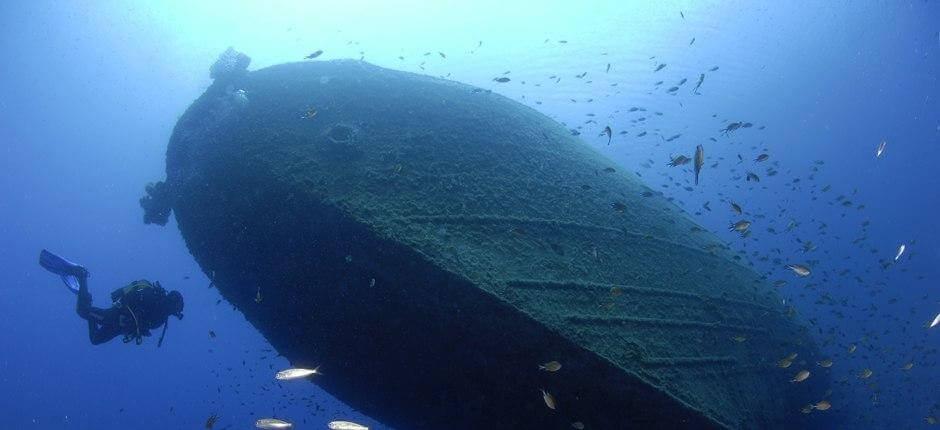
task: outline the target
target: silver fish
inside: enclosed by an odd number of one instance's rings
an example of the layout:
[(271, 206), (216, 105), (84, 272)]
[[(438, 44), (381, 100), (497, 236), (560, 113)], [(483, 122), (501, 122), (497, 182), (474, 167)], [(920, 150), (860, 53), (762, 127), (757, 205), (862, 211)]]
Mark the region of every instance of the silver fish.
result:
[(292, 368), (280, 371), (276, 373), (275, 378), (278, 380), (288, 380), (304, 378), (311, 375), (319, 374), (318, 370), (319, 366), (313, 369), (297, 368)]
[(293, 427), (292, 423), (274, 418), (265, 418), (261, 419), (258, 419), (255, 424), (258, 429), (270, 430), (285, 429), (289, 429)]
[(886, 141), (882, 141), (877, 147), (876, 152), (876, 158), (880, 158), (884, 152), (885, 150), (886, 145)]
[(352, 422), (348, 421), (332, 421), (328, 423), (328, 428), (332, 430), (368, 430), (369, 428), (365, 426)]

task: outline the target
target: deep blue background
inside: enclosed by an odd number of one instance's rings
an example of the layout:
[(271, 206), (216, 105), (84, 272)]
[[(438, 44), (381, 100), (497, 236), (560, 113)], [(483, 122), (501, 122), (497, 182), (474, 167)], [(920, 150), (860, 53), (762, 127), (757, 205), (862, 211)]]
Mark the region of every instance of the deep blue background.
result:
[[(246, 5), (131, 2), (97, 6), (76, 2), (2, 2), (0, 10), (0, 257), (3, 263), (0, 329), (5, 353), (0, 358), (0, 421), (7, 428), (197, 428), (211, 412), (221, 415), (216, 428), (245, 428), (257, 417), (275, 414), (316, 429), (335, 416), (375, 425), (308, 383), (275, 384), (272, 373), (286, 365), (237, 311), (222, 301), (192, 260), (172, 220), (168, 227), (143, 226), (137, 202), (146, 183), (163, 177), (165, 145), (178, 115), (209, 85), (208, 66), (229, 43), (253, 56), (252, 69), (297, 59), (316, 49), (325, 49), (324, 59), (364, 57), (375, 64), (474, 83), (516, 99), (581, 130), (583, 139), (686, 209), (693, 218), (740, 250), (768, 280), (787, 279), (779, 293), (811, 326), (826, 356), (833, 358), (831, 410), (849, 428), (922, 427), (926, 416), (938, 414), (937, 329), (922, 326), (940, 311), (940, 231), (937, 227), (940, 149), (940, 6), (936, 1), (755, 5), (751, 2), (679, 2), (654, 5), (538, 3), (377, 6)], [(35, 263), (43, 246), (88, 266), (97, 306), (104, 306), (109, 291), (139, 277), (156, 280), (186, 295), (186, 319), (171, 321), (165, 344), (91, 346), (74, 310), (74, 296)], [(696, 143), (705, 145), (707, 160), (701, 184), (689, 192), (690, 169), (665, 167), (671, 153), (691, 156)], [(799, 280), (772, 259), (786, 263), (819, 260), (811, 277)], [(766, 125), (719, 137), (724, 119)], [(727, 231), (728, 223), (744, 218), (755, 222), (747, 240)], [(900, 263), (883, 270), (878, 260), (890, 260), (900, 242), (909, 246)], [(732, 215), (723, 197), (743, 205), (745, 216)], [(596, 137), (607, 123), (614, 129), (614, 143)], [(690, 79), (674, 97), (664, 91), (682, 78)], [(797, 239), (814, 241), (818, 249), (803, 254)], [(742, 179), (748, 169), (762, 176), (757, 186)], [(871, 223), (861, 244), (853, 244), (865, 219)], [(883, 140), (888, 142), (885, 156), (876, 160), (873, 150)], [(513, 80), (505, 85), (491, 81), (508, 69)], [(707, 76), (698, 96), (691, 87), (703, 71)], [(761, 166), (750, 161), (764, 151), (772, 157)], [(839, 194), (854, 202), (850, 209), (833, 202)], [(821, 371), (810, 357), (795, 365)], [(870, 380), (856, 378), (863, 367), (874, 370)], [(422, 53), (447, 51), (447, 60)], [(791, 218), (800, 226), (782, 234)], [(630, 106), (646, 107), (646, 112), (627, 113)], [(683, 137), (668, 143), (661, 138), (680, 133)], [(915, 362), (910, 372), (898, 369), (907, 361)], [(766, 176), (771, 165), (781, 173)]]

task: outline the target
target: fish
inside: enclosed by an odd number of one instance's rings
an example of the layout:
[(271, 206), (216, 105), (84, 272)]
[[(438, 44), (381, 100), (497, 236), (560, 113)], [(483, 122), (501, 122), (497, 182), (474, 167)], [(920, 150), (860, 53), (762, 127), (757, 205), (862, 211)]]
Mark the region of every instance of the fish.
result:
[(667, 64), (666, 63), (662, 63), (658, 65), (657, 66), (654, 71), (655, 72), (657, 72), (661, 70), (666, 67)]
[(493, 78), (493, 81), (500, 83), (505, 83), (510, 81), (511, 79), (507, 77), (496, 77), (498, 78)]
[(322, 374), (318, 370), (319, 366), (313, 369), (297, 368), (292, 368), (280, 371), (275, 374), (275, 379), (280, 380), (290, 380), (303, 378), (307, 377), (311, 375)]
[(549, 393), (543, 389), (541, 389), (543, 400), (547, 407), (553, 410), (557, 409), (556, 408), (556, 402), (553, 396)]
[(292, 423), (282, 420), (274, 418), (261, 418), (263, 419), (258, 419), (255, 423), (256, 428), (261, 429), (271, 430), (278, 429), (289, 429), (293, 427)]
[(619, 212), (625, 212), (627, 206), (623, 203), (618, 201), (616, 202), (611, 203), (611, 207), (615, 210)]
[(742, 124), (741, 122), (733, 122), (728, 125), (723, 129), (718, 130), (723, 134), (723, 135), (728, 136), (736, 130), (740, 128), (741, 128)]
[(674, 167), (687, 164), (691, 161), (691, 159), (683, 155), (677, 155), (679, 156), (672, 157), (670, 163), (669, 161), (668, 165)]
[(886, 141), (883, 140), (877, 147), (876, 150), (876, 158), (880, 158), (884, 152), (886, 147)]
[(810, 375), (810, 372), (807, 370), (800, 370), (793, 378), (790, 382), (793, 383), (797, 383), (805, 381)]
[(792, 364), (792, 360), (784, 359), (782, 359), (777, 361), (777, 367), (782, 368), (787, 368)]
[(322, 54), (323, 52), (322, 50), (318, 50), (314, 52), (305, 57), (305, 59), (312, 59), (316, 58)]
[(694, 157), (694, 182), (697, 186), (699, 182), (699, 176), (701, 169), (704, 164), (704, 152), (703, 145), (697, 145)]
[(861, 379), (867, 379), (872, 376), (873, 372), (871, 369), (865, 368), (860, 372), (859, 377)]
[(690, 46), (692, 46), (694, 43), (696, 39), (693, 37), (690, 42), (689, 45)]
[(677, 85), (681, 86), (682, 85), (687, 82), (687, 78), (682, 78)]
[(812, 412), (813, 408), (814, 405), (810, 404), (805, 406), (800, 409), (800, 412), (804, 414), (808, 414)]
[(608, 62), (606, 68), (605, 73), (608, 73), (611, 67), (611, 64), (609, 63)]
[(848, 353), (851, 354), (855, 352), (857, 348), (857, 346), (853, 344), (851, 344), (848, 349)]
[(308, 109), (303, 113), (302, 118), (305, 119), (314, 119), (318, 113), (318, 111), (314, 109)]
[(583, 430), (585, 429), (585, 425), (581, 422), (580, 421), (576, 421), (571, 423), (571, 427), (577, 430)]
[(332, 421), (328, 423), (328, 428), (332, 430), (368, 430), (368, 427), (360, 424), (348, 421)]
[(705, 78), (705, 74), (704, 73), (700, 74), (700, 75), (696, 85), (695, 86), (692, 91), (693, 94), (698, 94), (698, 90), (702, 84)]
[(760, 182), (760, 178), (755, 174), (751, 172), (747, 172), (746, 175), (746, 181), (751, 182), (749, 181)]
[(612, 136), (612, 131), (609, 125), (604, 127), (604, 129), (600, 136), (602, 136), (606, 135), (608, 138), (608, 146), (611, 142)]
[(731, 338), (734, 341), (738, 343), (742, 343), (746, 341), (747, 339), (747, 337), (743, 335), (736, 335)]
[(561, 364), (557, 361), (553, 360), (545, 363), (538, 366), (539, 369), (548, 372), (555, 372), (561, 369)]
[(824, 368), (829, 368), (833, 365), (833, 361), (830, 359), (824, 359), (824, 360), (817, 362), (817, 365)]
[(823, 400), (822, 400), (813, 405), (813, 409), (824, 411), (830, 409), (831, 405), (829, 401)]
[(743, 236), (747, 233), (751, 225), (751, 222), (746, 220), (742, 220), (731, 224), (730, 231), (735, 231), (739, 233)]
[(210, 330), (209, 329), (208, 334), (210, 338), (214, 338), (216, 337), (216, 333), (212, 330)]
[(667, 92), (672, 93), (678, 91), (679, 87), (677, 86), (673, 86), (668, 89)]
[(205, 424), (205, 428), (208, 429), (212, 429), (218, 420), (218, 418), (219, 418), (217, 414), (213, 413), (207, 419)]
[(791, 361), (798, 357), (798, 353), (794, 352), (787, 356), (786, 359)]
[(902, 243), (898, 248), (896, 254), (895, 258), (894, 256), (894, 261), (898, 261), (901, 256), (904, 252), (906, 247), (905, 248), (905, 244)]
[(765, 153), (763, 153), (756, 157), (754, 161), (757, 162), (761, 162), (766, 161), (769, 157), (769, 155)]
[(913, 366), (913, 362), (906, 362), (901, 368), (901, 370), (910, 370)]
[(928, 328), (932, 328), (940, 324), (940, 313), (937, 314), (937, 315), (932, 321), (929, 325)]
[(794, 272), (797, 276), (804, 277), (809, 276), (811, 272), (809, 268), (805, 266), (798, 264), (789, 264), (784, 267)]
[(446, 55), (444, 53), (440, 52), (437, 53), (439, 54), (441, 58), (446, 58)]
[(719, 66), (715, 66), (711, 68), (708, 70), (711, 72), (717, 71), (719, 68)]
[(738, 214), (742, 214), (742, 209), (739, 205), (732, 201), (731, 203), (730, 201), (731, 209)]

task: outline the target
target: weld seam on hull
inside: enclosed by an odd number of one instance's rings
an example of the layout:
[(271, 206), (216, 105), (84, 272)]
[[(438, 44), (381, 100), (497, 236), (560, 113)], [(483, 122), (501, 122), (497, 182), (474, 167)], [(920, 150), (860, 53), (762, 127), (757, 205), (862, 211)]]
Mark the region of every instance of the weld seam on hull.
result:
[(675, 247), (685, 249), (698, 254), (710, 256), (716, 258), (721, 258), (710, 252), (653, 236), (648, 233), (640, 233), (621, 228), (617, 228), (559, 220), (503, 216), (481, 215), (453, 216), (441, 215), (415, 215), (399, 217), (402, 221), (420, 223), (478, 224), (517, 224), (540, 225), (556, 228), (570, 228), (589, 231), (610, 232), (655, 241)]
[(572, 323), (591, 324), (601, 324), (605, 325), (624, 324), (650, 325), (690, 327), (696, 327), (717, 330), (724, 330), (745, 331), (762, 333), (766, 333), (767, 329), (756, 327), (701, 321), (635, 317), (623, 316), (603, 316), (576, 314), (568, 314), (563, 317)]
[(660, 357), (640, 358), (641, 363), (646, 366), (693, 366), (714, 364), (733, 365), (738, 361), (729, 356), (704, 356), (702, 357)]
[(691, 292), (625, 285), (598, 283), (593, 283), (574, 281), (561, 281), (518, 279), (504, 281), (511, 287), (527, 289), (537, 288), (566, 289), (601, 289), (608, 290), (612, 288), (617, 288), (627, 292), (633, 292), (646, 295), (655, 295), (674, 296), (698, 299), (704, 301), (717, 301), (746, 306), (766, 311), (774, 310), (765, 306), (741, 300), (704, 295)]

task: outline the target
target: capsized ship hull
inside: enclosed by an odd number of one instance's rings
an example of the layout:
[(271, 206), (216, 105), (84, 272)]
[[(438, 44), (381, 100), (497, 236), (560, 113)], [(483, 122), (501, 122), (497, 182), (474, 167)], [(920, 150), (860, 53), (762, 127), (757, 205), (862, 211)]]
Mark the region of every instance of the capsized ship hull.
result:
[[(774, 361), (795, 351), (805, 358), (816, 354), (811, 340), (752, 270), (736, 262), (720, 242), (659, 196), (643, 197), (647, 188), (537, 111), (493, 93), (450, 81), (385, 69), (357, 61), (286, 63), (215, 83), (179, 120), (168, 147), (166, 184), (179, 227), (193, 256), (223, 294), (294, 365), (323, 366), (316, 383), (357, 409), (397, 428), (568, 428), (578, 420), (588, 428), (708, 427), (779, 428), (818, 392), (819, 384), (789, 384), (790, 372), (774, 369)], [(538, 365), (554, 359), (563, 364), (558, 372), (539, 371)], [(556, 410), (545, 406), (542, 389), (556, 398)]]

